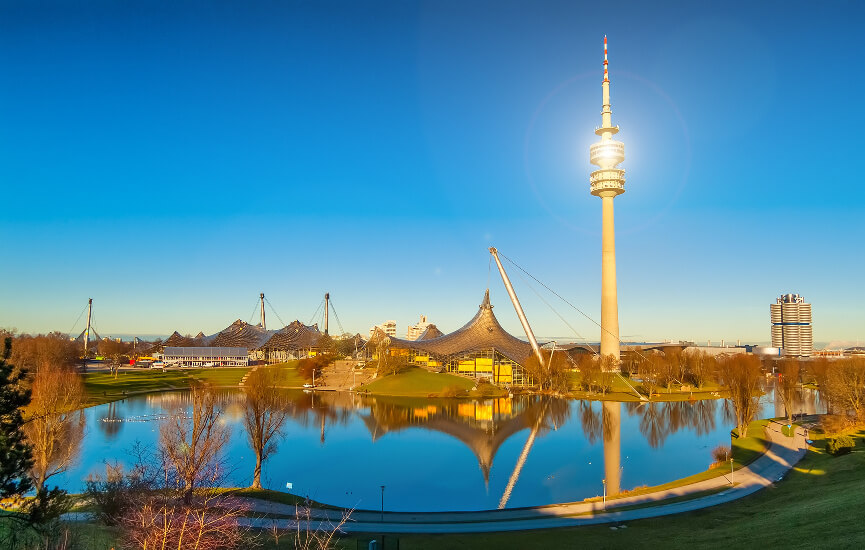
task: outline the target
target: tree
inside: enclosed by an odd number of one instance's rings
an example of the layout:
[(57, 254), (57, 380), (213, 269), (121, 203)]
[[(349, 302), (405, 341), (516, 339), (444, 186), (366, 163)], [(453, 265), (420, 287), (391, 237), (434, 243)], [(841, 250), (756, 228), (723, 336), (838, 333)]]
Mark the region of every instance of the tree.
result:
[(738, 429), (739, 437), (747, 437), (748, 426), (755, 416), (759, 408), (760, 384), (762, 377), (762, 370), (760, 361), (756, 356), (741, 354), (724, 357), (718, 362), (719, 376), (721, 383), (726, 387), (730, 394), (728, 399), (733, 406), (736, 424)]
[(660, 366), (662, 359), (657, 353), (653, 353), (637, 364), (637, 373), (642, 382), (643, 387), (651, 400), (653, 394), (657, 393), (657, 389), (659, 385), (659, 378)]
[(778, 378), (775, 385), (775, 390), (784, 405), (789, 426), (792, 425), (792, 419), (795, 394), (799, 383), (800, 369), (799, 361), (794, 359), (785, 359), (780, 361)]
[(336, 352), (337, 348), (336, 344), (333, 338), (328, 335), (321, 335), (316, 342), (315, 346), (320, 354), (330, 355)]
[(865, 359), (859, 358), (849, 358), (833, 362), (826, 375), (825, 390), (829, 397), (829, 401), (833, 404), (833, 409), (848, 419), (857, 422), (865, 422)]
[(702, 387), (710, 380), (714, 378), (716, 369), (716, 363), (715, 358), (702, 351), (691, 351), (683, 354), (686, 364), (687, 372), (694, 384), (698, 387)]
[(222, 469), (221, 458), (223, 448), (229, 441), (229, 430), (221, 421), (221, 410), (216, 407), (216, 396), (210, 387), (192, 385), (190, 391), (192, 409), (190, 418), (183, 414), (174, 414), (160, 424), (159, 447), (171, 465), (174, 474), (183, 488), (183, 500), (186, 505), (191, 504), (195, 488), (203, 481), (219, 477)]
[(256, 462), (253, 474), (252, 488), (261, 489), (261, 476), (262, 464), (276, 449), (276, 441), (282, 434), (282, 427), (287, 416), (284, 395), (278, 388), (278, 374), (274, 369), (266, 368), (258, 368), (250, 373), (243, 386), (246, 399), (244, 420), (248, 437), (252, 448), (256, 455)]
[(549, 390), (555, 392), (564, 392), (568, 391), (568, 372), (570, 368), (570, 363), (566, 352), (560, 351), (557, 353), (546, 350), (541, 350), (541, 354), (543, 358), (543, 362), (540, 361), (536, 355), (532, 354), (525, 362), (523, 367), (525, 372), (539, 386), (541, 390)]
[(119, 342), (111, 340), (104, 340), (98, 343), (100, 354), (110, 360), (109, 364), (111, 371), (116, 379), (118, 375), (119, 368), (124, 362), (128, 364), (128, 356), (132, 350), (132, 343), (123, 342)]
[(18, 511), (4, 513), (2, 518), (7, 525), (0, 527), (0, 532), (11, 548), (20, 543), (30, 547), (47, 548), (63, 529), (57, 529), (54, 521), (70, 508), (71, 503), (66, 497), (65, 491), (55, 488), (50, 491), (44, 488), (36, 490), (34, 497), (25, 501), (19, 500), (35, 486), (29, 472), (33, 466), (32, 452), (24, 432), (25, 423), (22, 411), (30, 402), (32, 392), (24, 387), (28, 373), (26, 369), (17, 369), (7, 362), (11, 352), (12, 338), (6, 335), (0, 355), (0, 499), (18, 500)]
[(84, 429), (84, 413), (80, 410), (84, 403), (85, 395), (80, 375), (68, 367), (44, 366), (35, 374), (32, 383), (32, 400), (25, 410), (28, 419), (23, 429), (32, 448), (33, 464), (30, 470), (37, 491), (45, 488), (45, 483), (49, 478), (67, 470), (77, 456)]
[(680, 351), (670, 349), (660, 357), (657, 363), (658, 369), (658, 383), (668, 389), (675, 383), (680, 383), (684, 377), (684, 370), (685, 360)]
[(30, 402), (30, 391), (24, 388), (23, 384), (27, 371), (22, 369), (16, 369), (6, 361), (10, 355), (12, 339), (8, 336), (4, 339), (2, 354), (0, 354), (0, 498), (14, 497), (28, 492), (32, 487), (28, 472), (33, 463), (30, 449), (22, 428), (24, 422), (21, 410)]
[(75, 341), (70, 341), (68, 337), (58, 332), (33, 336), (25, 334), (14, 337), (10, 359), (12, 363), (31, 372), (37, 372), (43, 368), (58, 367), (71, 368), (76, 366), (79, 362), (79, 358), (83, 353), (82, 347)]
[(119, 525), (124, 548), (198, 550), (235, 549), (250, 541), (246, 536), (249, 528), (241, 527), (238, 520), (247, 514), (248, 505), (220, 487), (222, 479), (215, 470), (213, 477), (201, 478), (192, 497), (186, 500), (185, 482), (163, 445), (154, 453), (137, 443), (131, 451), (134, 461), (132, 468), (125, 472), (116, 465), (108, 467), (105, 479), (97, 475), (88, 479), (86, 495), (97, 508), (96, 516), (109, 525)]

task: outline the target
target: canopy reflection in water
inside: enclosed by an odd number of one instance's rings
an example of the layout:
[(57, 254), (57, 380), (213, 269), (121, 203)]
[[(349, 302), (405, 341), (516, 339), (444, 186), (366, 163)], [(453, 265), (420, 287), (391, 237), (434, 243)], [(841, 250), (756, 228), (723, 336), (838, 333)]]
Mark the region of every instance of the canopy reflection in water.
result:
[[(379, 509), (382, 485), (387, 485), (386, 509), (407, 511), (472, 510), (539, 505), (600, 496), (606, 488), (608, 496), (641, 485), (655, 485), (705, 470), (712, 461), (711, 449), (720, 444), (729, 445), (731, 425), (721, 401), (629, 403), (579, 401), (537, 396), (479, 400), (427, 399), (364, 396), (350, 393), (286, 391), (284, 403), (288, 417), (284, 437), (262, 469), (262, 484), (270, 489), (283, 490), (291, 482), (295, 493), (334, 505)], [(145, 395), (84, 410), (89, 428), (82, 442), (81, 461), (55, 482), (77, 492), (90, 472), (104, 472), (103, 461), (124, 460), (136, 440), (152, 446), (156, 444), (160, 417), (190, 406), (185, 392)], [(249, 485), (255, 460), (243, 428), (244, 393), (228, 390), (219, 394), (225, 420), (233, 430), (226, 460), (234, 471), (232, 482), (239, 486)], [(774, 395), (764, 397), (764, 409), (768, 415), (774, 414)]]

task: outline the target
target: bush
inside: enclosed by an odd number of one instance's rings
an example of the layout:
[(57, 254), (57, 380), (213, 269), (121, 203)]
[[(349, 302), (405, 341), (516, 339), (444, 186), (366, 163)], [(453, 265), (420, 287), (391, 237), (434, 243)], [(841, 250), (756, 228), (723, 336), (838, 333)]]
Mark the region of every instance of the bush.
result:
[(729, 446), (722, 445), (718, 445), (713, 449), (711, 453), (713, 459), (715, 463), (723, 463), (728, 461), (731, 457), (731, 450)]
[(122, 467), (117, 464), (106, 464), (106, 474), (104, 478), (98, 474), (89, 476), (85, 482), (85, 489), (84, 493), (89, 501), (93, 504), (96, 509), (94, 513), (97, 518), (107, 525), (116, 525), (119, 521), (129, 504), (130, 494), (130, 484), (123, 472)]
[(840, 436), (826, 440), (826, 451), (833, 456), (838, 456), (849, 453), (852, 451), (855, 446), (855, 441), (848, 436)]
[(467, 391), (456, 386), (449, 386), (440, 391), (439, 397), (464, 397), (468, 395)]

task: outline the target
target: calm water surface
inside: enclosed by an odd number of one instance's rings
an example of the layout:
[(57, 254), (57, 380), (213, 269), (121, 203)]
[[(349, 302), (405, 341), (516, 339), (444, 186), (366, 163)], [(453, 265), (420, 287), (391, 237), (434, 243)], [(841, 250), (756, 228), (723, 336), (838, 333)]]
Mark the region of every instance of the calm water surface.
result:
[[(344, 393), (320, 393), (286, 392), (290, 413), (277, 451), (264, 465), (263, 482), (269, 488), (285, 491), (288, 483), (292, 484), (291, 492), (334, 505), (372, 509), (380, 508), (383, 484), (386, 510), (418, 511), (494, 509), (500, 506), (517, 507), (578, 500), (602, 494), (605, 479), (609, 493), (644, 485), (655, 485), (705, 470), (712, 461), (711, 450), (719, 444), (729, 445), (733, 422), (724, 400), (653, 404), (610, 403), (530, 397), (470, 401), (462, 400), (365, 397)], [(86, 430), (76, 465), (50, 482), (78, 491), (89, 473), (103, 473), (105, 460), (130, 461), (128, 452), (137, 441), (153, 445), (157, 439), (160, 416), (190, 407), (187, 393), (177, 392), (141, 396), (86, 409)], [(220, 394), (225, 420), (232, 430), (227, 459), (233, 470), (230, 481), (238, 486), (250, 484), (254, 460), (243, 425), (243, 392), (227, 391)], [(806, 390), (796, 404), (796, 412), (822, 412), (817, 394)], [(762, 417), (773, 417), (785, 414), (771, 392), (762, 398)], [(519, 468), (519, 457), (525, 452), (525, 459)], [(533, 444), (526, 448), (533, 433)]]

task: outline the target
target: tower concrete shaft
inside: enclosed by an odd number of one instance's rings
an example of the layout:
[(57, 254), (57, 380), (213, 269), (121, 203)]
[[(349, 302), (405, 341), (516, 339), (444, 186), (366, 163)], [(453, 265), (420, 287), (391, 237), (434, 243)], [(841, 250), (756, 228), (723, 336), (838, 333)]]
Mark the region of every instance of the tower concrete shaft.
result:
[(600, 168), (590, 174), (591, 193), (602, 198), (602, 291), (600, 352), (602, 356), (611, 355), (618, 361), (620, 356), (615, 249), (614, 208), (613, 199), (624, 192), (624, 171), (616, 166), (625, 160), (624, 143), (611, 139), (620, 129), (612, 125), (607, 53), (607, 39), (605, 35), (604, 40), (604, 78), (602, 84), (602, 125), (594, 131), (602, 139), (590, 147), (590, 162)]

